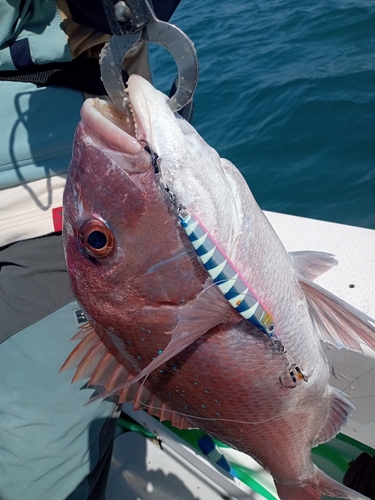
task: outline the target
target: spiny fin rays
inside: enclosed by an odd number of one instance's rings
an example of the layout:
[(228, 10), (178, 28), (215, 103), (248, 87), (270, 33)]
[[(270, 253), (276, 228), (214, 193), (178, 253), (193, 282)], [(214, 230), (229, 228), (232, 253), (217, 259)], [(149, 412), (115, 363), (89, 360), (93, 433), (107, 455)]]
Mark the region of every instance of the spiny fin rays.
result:
[[(79, 332), (71, 340), (80, 340), (79, 344), (75, 347), (59, 371), (76, 368), (72, 383), (85, 378), (89, 378), (88, 387), (103, 387), (104, 391), (100, 391), (100, 395), (95, 395), (90, 399), (89, 403), (97, 399), (101, 399), (111, 395), (118, 394), (118, 403), (133, 402), (135, 410), (146, 409), (149, 414), (156, 416), (163, 420), (168, 420), (176, 427), (184, 430), (193, 426), (182, 416), (174, 412), (145, 386), (141, 381), (132, 383), (126, 386), (127, 382), (132, 380), (136, 372), (129, 362), (128, 367), (118, 362), (116, 358), (110, 353), (94, 329), (89, 323), (80, 328)], [(114, 387), (122, 384), (122, 389), (114, 391)]]
[(207, 288), (185, 308), (181, 315), (180, 321), (174, 329), (166, 334), (171, 335), (171, 340), (162, 353), (140, 372), (129, 378), (124, 382), (124, 378), (121, 379), (121, 383), (115, 385), (112, 379), (104, 396), (109, 396), (120, 392), (131, 386), (132, 384), (139, 383), (142, 378), (146, 377), (152, 372), (164, 364), (178, 354), (213, 327), (225, 322), (236, 321), (240, 320), (240, 317), (233, 309), (215, 286), (212, 286)]

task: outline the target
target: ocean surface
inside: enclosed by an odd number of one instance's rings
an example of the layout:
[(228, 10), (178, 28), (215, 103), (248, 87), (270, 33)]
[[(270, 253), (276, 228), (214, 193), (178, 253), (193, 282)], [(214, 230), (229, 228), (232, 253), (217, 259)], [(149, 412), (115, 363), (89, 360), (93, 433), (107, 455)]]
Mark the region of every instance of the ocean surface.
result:
[[(375, 3), (371, 0), (318, 0), (311, 2), (292, 0), (238, 0), (231, 2), (220, 0), (183, 0), (171, 20), (193, 40), (197, 51), (200, 67), (199, 83), (195, 94), (193, 124), (206, 141), (241, 170), (262, 209), (375, 229)], [(167, 93), (175, 74), (174, 63), (167, 52), (157, 47), (151, 51), (153, 73), (156, 86)]]

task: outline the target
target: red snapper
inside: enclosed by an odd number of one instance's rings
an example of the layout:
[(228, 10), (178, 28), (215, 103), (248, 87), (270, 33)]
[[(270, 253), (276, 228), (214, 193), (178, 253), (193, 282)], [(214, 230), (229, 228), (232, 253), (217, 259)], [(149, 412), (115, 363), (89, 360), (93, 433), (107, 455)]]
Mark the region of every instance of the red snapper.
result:
[[(193, 127), (169, 110), (166, 97), (138, 76), (130, 76), (128, 88), (132, 114), (121, 114), (109, 103), (98, 99), (85, 101), (75, 138), (74, 150), (64, 197), (64, 243), (67, 265), (74, 293), (90, 319), (90, 324), (75, 337), (81, 340), (62, 368), (77, 368), (73, 380), (89, 378), (89, 386), (102, 386), (101, 398), (118, 393), (120, 401), (133, 401), (135, 406), (181, 427), (195, 426), (255, 458), (274, 478), (281, 500), (318, 500), (324, 494), (353, 500), (365, 497), (332, 480), (311, 462), (311, 448), (334, 438), (354, 408), (344, 394), (328, 385), (329, 367), (320, 343), (322, 339), (337, 346), (360, 351), (363, 343), (375, 350), (375, 330), (368, 317), (316, 285), (311, 281), (337, 263), (331, 255), (313, 252), (288, 254), (257, 204), (240, 172), (203, 141)], [(180, 205), (197, 216), (273, 317), (276, 337), (288, 355), (233, 308), (212, 281), (182, 227), (178, 216)]]

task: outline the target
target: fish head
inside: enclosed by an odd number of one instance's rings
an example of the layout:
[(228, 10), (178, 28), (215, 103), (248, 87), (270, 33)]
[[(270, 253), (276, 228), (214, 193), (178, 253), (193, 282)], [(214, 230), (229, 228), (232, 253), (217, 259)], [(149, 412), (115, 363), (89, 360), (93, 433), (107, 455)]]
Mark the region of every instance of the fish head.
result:
[[(158, 173), (156, 156), (149, 146), (149, 141), (155, 142), (156, 146), (164, 143), (162, 137), (170, 136), (171, 140), (166, 142), (162, 151), (172, 151), (183, 141), (184, 135), (173, 114), (167, 106), (166, 97), (155, 90), (155, 96), (146, 102), (142, 91), (145, 81), (139, 77), (130, 85), (129, 98), (131, 103), (136, 102), (133, 113), (120, 113), (110, 102), (97, 99), (88, 99), (83, 106), (74, 141), (73, 154), (64, 195), (63, 208), (64, 219), (63, 238), (68, 271), (73, 291), (88, 316), (106, 327), (114, 324), (123, 325), (134, 323), (135, 316), (140, 321), (140, 310), (147, 311), (147, 307), (156, 308), (161, 304), (181, 304), (199, 291), (206, 276), (200, 268), (190, 244), (179, 226), (176, 210), (163, 186)], [(157, 123), (150, 129), (149, 109), (156, 106), (159, 111)]]

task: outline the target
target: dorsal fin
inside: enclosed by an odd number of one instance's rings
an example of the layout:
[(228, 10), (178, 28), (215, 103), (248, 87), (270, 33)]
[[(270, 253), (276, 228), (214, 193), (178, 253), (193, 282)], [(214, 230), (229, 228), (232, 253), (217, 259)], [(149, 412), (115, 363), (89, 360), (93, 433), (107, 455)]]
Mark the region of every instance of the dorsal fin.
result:
[(332, 267), (338, 264), (338, 262), (333, 255), (328, 253), (315, 251), (298, 251), (294, 252), (289, 252), (289, 254), (292, 258), (294, 266), (298, 274), (311, 281), (314, 281), (319, 276), (325, 273)]
[(148, 413), (163, 420), (170, 420), (173, 425), (181, 429), (191, 428), (192, 426), (184, 417), (174, 412), (145, 386), (140, 382), (135, 382), (121, 390), (114, 392), (113, 387), (120, 384), (124, 385), (129, 380), (133, 379), (136, 372), (130, 363), (127, 365), (119, 363), (115, 357), (110, 353), (95, 330), (89, 323), (80, 328), (79, 332), (71, 340), (80, 340), (79, 344), (75, 347), (59, 371), (76, 368), (72, 383), (85, 378), (89, 378), (88, 387), (103, 387), (104, 391), (92, 397), (89, 402), (99, 398), (107, 397), (108, 393), (119, 395), (119, 403), (129, 402), (134, 403), (134, 410), (146, 409)]

